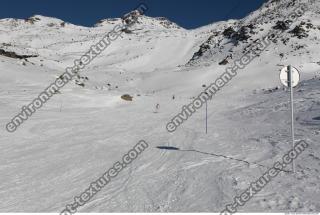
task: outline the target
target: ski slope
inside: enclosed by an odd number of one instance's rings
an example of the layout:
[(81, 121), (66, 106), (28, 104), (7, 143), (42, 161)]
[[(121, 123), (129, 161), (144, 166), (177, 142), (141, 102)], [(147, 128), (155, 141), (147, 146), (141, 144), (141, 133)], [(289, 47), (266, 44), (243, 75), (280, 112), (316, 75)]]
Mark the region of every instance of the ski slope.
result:
[[(107, 19), (91, 28), (74, 25), (55, 18), (37, 15), (33, 24), (22, 20), (6, 19), (0, 20), (0, 48), (20, 54), (37, 54), (38, 56), (23, 60), (0, 56), (0, 120), (2, 127), (0, 131), (0, 173), (1, 177), (0, 192), (0, 212), (59, 212), (94, 181), (117, 161), (141, 139), (149, 143), (149, 148), (115, 178), (87, 204), (80, 208), (79, 212), (219, 212), (267, 169), (256, 164), (271, 167), (291, 146), (289, 98), (288, 92), (280, 85), (279, 73), (283, 65), (292, 64), (301, 72), (302, 81), (295, 91), (295, 108), (296, 139), (308, 141), (309, 147), (297, 160), (297, 174), (282, 173), (244, 206), (240, 208), (240, 212), (320, 212), (320, 147), (319, 143), (320, 129), (320, 119), (319, 38), (319, 2), (314, 3), (300, 19), (292, 24), (292, 28), (302, 21), (311, 22), (314, 26), (308, 33), (308, 37), (300, 40), (287, 31), (282, 34), (278, 42), (271, 45), (216, 94), (208, 104), (208, 134), (205, 133), (205, 108), (199, 110), (173, 133), (166, 131), (167, 122), (203, 90), (202, 84), (207, 86), (222, 74), (227, 66), (217, 64), (232, 52), (235, 60), (249, 43), (242, 42), (237, 46), (221, 36), (222, 31), (230, 26), (245, 25), (251, 22), (258, 23), (256, 38), (266, 35), (277, 21), (277, 16), (288, 1), (283, 1), (265, 4), (257, 11), (240, 20), (229, 20), (190, 30), (184, 29), (175, 24), (163, 26), (162, 19), (142, 16), (139, 23), (133, 27), (131, 34), (125, 32), (88, 66), (80, 75), (86, 78), (83, 88), (72, 81), (57, 94), (13, 133), (6, 132), (5, 126), (23, 105), (28, 104), (69, 66), (117, 24), (122, 21)], [(220, 47), (212, 47), (191, 65), (186, 65), (198, 50), (200, 45), (206, 42), (213, 32), (219, 32), (216, 39), (222, 38)], [(216, 154), (247, 161), (251, 165), (221, 157)], [(133, 95), (133, 102), (120, 99), (123, 94)], [(159, 146), (177, 147), (181, 150), (162, 150)], [(283, 44), (280, 39), (291, 38), (287, 44)], [(262, 15), (266, 10), (276, 17)], [(156, 110), (157, 103), (161, 107)], [(303, 48), (296, 49), (300, 44)]]

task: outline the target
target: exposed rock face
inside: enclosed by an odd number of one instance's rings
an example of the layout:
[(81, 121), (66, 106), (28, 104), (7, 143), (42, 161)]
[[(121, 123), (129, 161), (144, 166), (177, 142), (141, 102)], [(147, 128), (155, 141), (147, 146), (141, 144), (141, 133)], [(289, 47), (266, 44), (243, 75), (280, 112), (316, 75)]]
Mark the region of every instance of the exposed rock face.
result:
[(142, 15), (144, 14), (138, 10), (135, 10), (131, 12), (126, 14), (122, 17), (122, 23), (126, 25), (127, 25), (127, 29), (137, 24), (138, 25), (155, 25), (163, 27), (166, 29), (180, 29), (181, 27), (164, 17), (157, 17), (153, 18)]
[(232, 39), (234, 39), (236, 42), (237, 43), (240, 41), (246, 41), (251, 37), (250, 34), (254, 34), (254, 30), (253, 32), (254, 27), (251, 23), (250, 25), (243, 26), (239, 29), (240, 30), (236, 32), (231, 35)]
[(212, 50), (210, 49), (216, 45), (215, 38), (215, 37), (220, 33), (216, 32), (208, 38), (206, 42), (200, 45), (200, 47), (198, 51), (194, 53), (191, 59), (187, 64), (188, 65), (192, 65), (194, 61), (198, 59), (204, 55), (207, 51)]
[[(244, 53), (249, 50), (252, 43), (267, 36), (271, 40), (272, 44), (277, 46), (277, 50), (281, 51), (282, 46), (279, 47), (280, 43), (292, 47), (292, 51), (297, 51), (296, 46), (304, 44), (297, 44), (296, 38), (301, 39), (308, 38), (311, 40), (317, 40), (318, 36), (316, 34), (320, 29), (320, 25), (316, 25), (316, 21), (319, 17), (319, 13), (320, 9), (315, 0), (303, 0), (299, 1), (293, 0), (268, 0), (258, 10), (250, 14), (246, 17), (240, 20), (223, 22), (217, 26), (224, 27), (219, 29), (220, 31), (215, 30), (218, 34), (209, 34), (208, 39), (199, 45), (199, 49), (195, 52), (190, 60), (186, 64), (186, 66), (192, 65), (209, 64), (213, 62), (222, 65), (227, 64), (227, 60), (222, 61), (217, 59), (223, 59), (230, 54), (235, 53)], [(214, 40), (217, 41), (215, 45), (210, 44), (209, 42)], [(275, 31), (280, 33), (276, 36)], [(288, 54), (283, 51), (284, 55)]]
[(10, 51), (6, 51), (2, 49), (0, 49), (0, 55), (12, 58), (20, 59), (24, 59), (32, 57), (38, 57), (38, 55), (21, 55), (17, 54), (14, 52)]
[(232, 26), (231, 26), (225, 29), (222, 34), (227, 38), (230, 39), (234, 40), (235, 43), (238, 43), (240, 41), (246, 41), (250, 38), (250, 34), (251, 34), (255, 33), (253, 31), (254, 27), (251, 23), (250, 25), (243, 26), (237, 31), (236, 32)]
[(230, 62), (228, 61), (232, 59), (232, 55), (230, 55), (225, 58), (220, 62), (219, 61), (219, 65), (225, 65), (229, 63)]
[(166, 18), (164, 17), (157, 17), (156, 20), (158, 20), (160, 24), (166, 28), (180, 28), (178, 25), (172, 22)]
[(26, 19), (25, 18), (25, 22), (32, 24), (33, 24), (38, 21), (40, 21), (40, 18), (38, 17), (30, 17)]
[(223, 35), (228, 38), (232, 38), (232, 35), (237, 32), (232, 28), (234, 27), (229, 26), (231, 27), (226, 28), (223, 32)]
[(275, 26), (273, 26), (273, 29), (284, 30), (288, 30), (289, 28), (290, 21), (288, 20), (284, 21), (277, 21)]
[[(304, 22), (301, 22), (299, 25), (295, 26), (295, 28), (288, 33), (290, 33), (294, 35), (296, 37), (300, 39), (305, 38), (309, 36), (308, 34), (309, 29), (310, 29), (314, 28), (313, 24)], [(306, 30), (307, 28), (308, 30)]]
[(209, 45), (205, 43), (204, 43), (202, 44), (201, 45), (199, 51), (195, 52), (193, 56), (193, 59), (196, 59), (202, 56), (203, 56), (203, 55), (206, 51), (210, 49), (210, 45)]
[(130, 26), (131, 25), (137, 22), (138, 22), (138, 17), (142, 15), (140, 11), (139, 10), (135, 10), (133, 11), (132, 11), (124, 15), (122, 18), (123, 23), (125, 23), (125, 24)]

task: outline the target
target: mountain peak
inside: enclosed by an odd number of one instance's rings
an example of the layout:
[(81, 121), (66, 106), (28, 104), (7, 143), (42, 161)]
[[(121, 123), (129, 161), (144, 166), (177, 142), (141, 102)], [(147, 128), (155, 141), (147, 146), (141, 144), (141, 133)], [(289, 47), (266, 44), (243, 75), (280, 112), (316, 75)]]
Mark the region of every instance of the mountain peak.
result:
[(25, 22), (32, 24), (36, 24), (53, 26), (56, 25), (60, 25), (65, 22), (64, 21), (60, 19), (52, 17), (49, 17), (41, 15), (34, 15), (30, 17), (26, 19), (25, 18)]

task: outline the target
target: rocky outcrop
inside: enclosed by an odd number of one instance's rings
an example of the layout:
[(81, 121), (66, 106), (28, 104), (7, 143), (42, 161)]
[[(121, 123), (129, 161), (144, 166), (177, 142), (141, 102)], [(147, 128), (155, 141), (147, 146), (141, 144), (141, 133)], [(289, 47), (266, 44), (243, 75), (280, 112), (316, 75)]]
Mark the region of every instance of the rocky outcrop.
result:
[(295, 28), (288, 33), (294, 34), (292, 35), (300, 39), (305, 38), (309, 36), (308, 33), (309, 29), (315, 29), (313, 25), (312, 24), (312, 23), (301, 22), (299, 25), (295, 26)]
[(133, 97), (128, 94), (125, 94), (121, 96), (121, 100), (122, 99), (126, 101), (132, 101), (133, 99)]
[(291, 21), (287, 20), (285, 21), (277, 21), (275, 25), (274, 27), (273, 25), (273, 29), (281, 30), (285, 31), (283, 30), (288, 30), (290, 25)]
[(0, 49), (0, 55), (12, 58), (20, 59), (24, 59), (34, 57), (38, 57), (38, 55), (20, 55), (14, 52), (10, 51), (6, 51), (2, 49)]

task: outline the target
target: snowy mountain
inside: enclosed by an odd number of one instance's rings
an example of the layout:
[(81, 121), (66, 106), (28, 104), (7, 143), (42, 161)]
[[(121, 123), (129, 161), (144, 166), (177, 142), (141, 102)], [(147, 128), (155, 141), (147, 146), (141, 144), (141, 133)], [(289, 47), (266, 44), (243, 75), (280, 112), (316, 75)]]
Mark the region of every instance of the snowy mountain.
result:
[[(6, 124), (55, 80), (70, 66), (117, 25), (126, 22), (124, 18), (103, 19), (92, 27), (77, 26), (59, 19), (38, 15), (23, 20), (10, 18), (0, 20), (0, 119), (3, 126), (0, 134), (0, 173), (2, 181), (0, 188), (0, 212), (59, 212), (118, 160), (140, 140), (144, 140), (150, 145), (147, 150), (116, 177), (89, 202), (80, 208), (79, 212), (219, 212), (254, 181), (291, 147), (289, 96), (279, 81), (279, 71), (286, 65), (292, 65), (300, 71), (301, 83), (295, 90), (295, 110), (296, 140), (305, 140), (310, 146), (296, 160), (297, 174), (282, 172), (256, 196), (239, 209), (240, 212), (320, 212), (319, 192), (320, 150), (319, 140), (320, 132), (320, 53), (320, 2), (303, 0), (270, 0), (243, 19), (222, 21), (191, 30), (185, 29), (163, 17), (157, 18), (136, 14), (137, 23), (129, 27), (68, 84), (51, 98), (47, 103), (12, 133), (5, 130)], [(208, 134), (205, 133), (205, 108), (200, 109), (173, 133), (167, 131), (166, 126), (170, 119), (180, 112), (182, 107), (190, 103), (207, 86), (216, 80), (234, 60), (238, 59), (251, 48), (254, 41), (270, 34), (274, 30), (282, 31), (262, 53), (242, 70), (208, 102)], [(305, 13), (296, 19), (288, 16), (301, 4), (305, 5)], [(181, 150), (165, 150), (160, 147), (175, 147)], [(129, 95), (132, 101), (122, 99), (125, 94)]]

